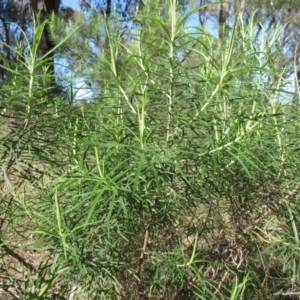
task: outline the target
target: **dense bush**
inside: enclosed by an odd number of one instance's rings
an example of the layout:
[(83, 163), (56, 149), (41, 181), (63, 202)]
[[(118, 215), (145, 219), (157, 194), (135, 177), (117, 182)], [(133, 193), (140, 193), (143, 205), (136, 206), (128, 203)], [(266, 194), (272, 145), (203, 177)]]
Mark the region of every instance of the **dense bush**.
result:
[(285, 82), (274, 62), (282, 58), (276, 50), (277, 32), (264, 30), (261, 44), (253, 40), (252, 23), (238, 22), (228, 39), (220, 40), (197, 28), (186, 29), (183, 25), (188, 17), (177, 15), (174, 1), (163, 21), (160, 17), (136, 17), (142, 25), (128, 43), (123, 43), (122, 37), (103, 17), (102, 26), (106, 26), (106, 48), (91, 72), (97, 82), (93, 98), (77, 104), (71, 92), (60, 93), (47, 86), (47, 73), (40, 72), (43, 61), (32, 60), (35, 44), (31, 45), (25, 54), (19, 53), (23, 67), (8, 65), (9, 77), (1, 86), (1, 163), (2, 167), (1, 226), (1, 288), (14, 299), (108, 299), (278, 299), (299, 294), (299, 222), (297, 201), (299, 169), (299, 106), (294, 102), (282, 104)]

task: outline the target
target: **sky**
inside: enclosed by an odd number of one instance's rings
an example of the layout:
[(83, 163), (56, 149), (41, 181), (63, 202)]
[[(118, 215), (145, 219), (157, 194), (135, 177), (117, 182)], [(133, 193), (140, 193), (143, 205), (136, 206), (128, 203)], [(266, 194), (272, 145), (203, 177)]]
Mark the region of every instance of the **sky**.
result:
[(73, 9), (77, 9), (79, 8), (78, 4), (78, 0), (62, 0), (62, 5), (65, 6), (72, 7)]
[[(72, 88), (75, 95), (75, 101), (79, 101), (83, 99), (89, 98), (91, 96), (91, 92), (90, 89), (86, 88), (86, 85), (83, 78), (73, 78), (73, 86)], [(78, 0), (62, 0), (62, 6), (69, 7), (70, 7), (76, 10), (79, 10)], [(59, 63), (63, 64), (63, 61)]]

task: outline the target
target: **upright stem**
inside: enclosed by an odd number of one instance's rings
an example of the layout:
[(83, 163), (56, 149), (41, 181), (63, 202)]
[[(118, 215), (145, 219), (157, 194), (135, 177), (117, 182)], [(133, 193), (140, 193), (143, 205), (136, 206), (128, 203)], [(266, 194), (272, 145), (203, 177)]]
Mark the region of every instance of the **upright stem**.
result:
[(171, 118), (173, 101), (174, 87), (174, 62), (176, 53), (175, 52), (175, 42), (177, 31), (177, 0), (171, 0), (170, 7), (171, 24), (171, 28), (169, 46), (169, 89), (167, 94), (168, 104), (167, 125), (167, 131), (166, 142), (168, 142), (172, 134), (171, 133)]

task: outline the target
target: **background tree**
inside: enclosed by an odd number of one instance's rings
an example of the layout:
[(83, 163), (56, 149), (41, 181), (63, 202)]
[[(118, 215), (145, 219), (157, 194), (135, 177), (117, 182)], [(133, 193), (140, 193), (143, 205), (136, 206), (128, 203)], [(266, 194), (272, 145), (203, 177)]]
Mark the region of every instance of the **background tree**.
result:
[[(31, 0), (31, 6), (33, 10), (37, 23), (37, 24), (41, 24), (50, 18), (51, 14), (58, 14), (61, 0)], [(49, 75), (54, 75), (54, 54), (53, 50), (55, 46), (54, 38), (53, 37), (49, 25), (44, 27), (41, 39), (39, 45), (39, 49), (38, 54), (40, 58), (47, 56), (47, 61), (48, 71)]]
[[(17, 58), (13, 55), (15, 54), (12, 50), (12, 48), (17, 48), (20, 41), (21, 43), (24, 37), (21, 33), (20, 35), (20, 29), (27, 34), (31, 27), (31, 21), (30, 10), (27, 1), (13, 1), (15, 0), (6, 1), (2, 0), (4, 1), (0, 1), (0, 38), (1, 42), (0, 49), (1, 64), (6, 64), (10, 62), (15, 63)], [(7, 77), (7, 73), (5, 69), (1, 68), (0, 75), (3, 82)]]

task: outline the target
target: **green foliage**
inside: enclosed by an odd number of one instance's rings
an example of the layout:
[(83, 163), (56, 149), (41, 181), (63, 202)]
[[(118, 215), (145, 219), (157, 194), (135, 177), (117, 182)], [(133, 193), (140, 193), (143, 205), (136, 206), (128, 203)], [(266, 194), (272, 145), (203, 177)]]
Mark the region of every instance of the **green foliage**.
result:
[[(162, 15), (136, 16), (135, 21), (141, 25), (126, 43), (122, 33), (103, 15), (98, 24), (105, 36), (101, 42), (102, 55), (95, 61), (89, 75), (97, 87), (94, 92), (100, 98), (77, 104), (71, 92), (66, 100), (48, 89), (44, 67), (46, 58), (36, 59), (36, 51), (44, 24), (37, 27), (25, 53), (15, 50), (20, 59), (16, 65), (4, 64), (9, 76), (1, 87), (3, 98), (1, 104), (1, 154), (3, 195), (1, 200), (1, 248), (7, 255), (3, 260), (1, 288), (14, 297), (19, 296), (23, 299), (52, 299), (62, 295), (68, 299), (156, 299), (268, 299), (299, 290), (299, 264), (296, 252), (299, 247), (297, 198), (299, 174), (299, 107), (293, 103), (285, 105), (279, 101), (284, 89), (283, 70), (277, 71), (274, 63), (281, 58), (276, 43), (280, 32), (264, 30), (261, 43), (255, 40), (253, 19), (246, 24), (238, 18), (228, 41), (220, 41), (202, 30), (183, 27), (190, 14), (179, 13), (177, 1), (171, 0)], [(7, 256), (22, 270), (17, 275)], [(37, 263), (30, 263), (31, 254)], [(79, 32), (88, 28), (82, 25)]]

